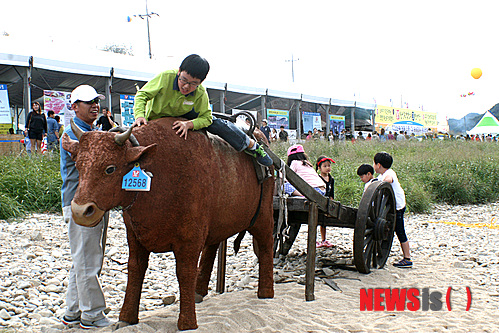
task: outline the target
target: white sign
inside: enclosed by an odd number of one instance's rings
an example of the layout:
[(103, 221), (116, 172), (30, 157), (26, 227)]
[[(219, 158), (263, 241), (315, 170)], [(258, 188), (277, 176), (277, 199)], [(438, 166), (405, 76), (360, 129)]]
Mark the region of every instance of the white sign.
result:
[(11, 112), (10, 111), (9, 101), (8, 94), (7, 85), (3, 84), (0, 84), (0, 133), (8, 133), (8, 128), (10, 128), (12, 124)]
[(45, 112), (52, 111), (57, 115), (58, 114), (63, 120), (64, 127), (66, 128), (70, 127), (70, 120), (75, 117), (75, 114), (71, 107), (70, 99), (71, 93), (62, 91), (44, 90), (44, 108)]

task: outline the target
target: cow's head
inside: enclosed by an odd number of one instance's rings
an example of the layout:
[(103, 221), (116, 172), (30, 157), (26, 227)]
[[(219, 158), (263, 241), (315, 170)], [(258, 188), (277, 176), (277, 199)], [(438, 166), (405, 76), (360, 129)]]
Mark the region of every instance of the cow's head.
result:
[(114, 133), (98, 131), (84, 132), (72, 122), (71, 127), (78, 141), (72, 139), (65, 133), (62, 139), (62, 147), (71, 154), (79, 174), (79, 184), (71, 205), (74, 221), (79, 225), (92, 227), (98, 224), (106, 211), (118, 206), (128, 206), (133, 200), (134, 194), (121, 189), (123, 176), (132, 169), (135, 162), (150, 159), (156, 150), (157, 145), (153, 144), (145, 147), (139, 145), (135, 140), (133, 144), (129, 140), (132, 130), (132, 126), (124, 133)]

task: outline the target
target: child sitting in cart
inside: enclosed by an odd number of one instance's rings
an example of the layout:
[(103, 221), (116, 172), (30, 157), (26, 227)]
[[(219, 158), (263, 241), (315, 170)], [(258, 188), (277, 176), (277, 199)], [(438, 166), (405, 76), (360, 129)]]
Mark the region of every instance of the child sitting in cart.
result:
[[(287, 154), (288, 158), (287, 161), (287, 165), (306, 182), (311, 186), (317, 191), (323, 195), (325, 195), (326, 185), (314, 169), (307, 156), (302, 145), (296, 144), (288, 148)], [(285, 193), (291, 196), (303, 196), (294, 186), (289, 183), (285, 183)]]
[[(316, 164), (316, 169), (319, 173), (319, 177), (323, 180), (326, 185), (325, 196), (329, 197), (334, 200), (334, 179), (330, 173), (331, 171), (331, 166), (335, 161), (323, 155), (318, 157)], [(321, 242), (317, 242), (317, 248), (326, 247), (330, 247), (334, 246), (330, 242), (326, 240), (326, 226), (322, 225), (320, 227), (321, 238)]]

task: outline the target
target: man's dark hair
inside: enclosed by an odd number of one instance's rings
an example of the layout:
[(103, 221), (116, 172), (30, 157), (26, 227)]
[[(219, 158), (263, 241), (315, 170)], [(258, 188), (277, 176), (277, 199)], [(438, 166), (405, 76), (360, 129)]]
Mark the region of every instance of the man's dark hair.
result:
[(179, 72), (185, 71), (189, 75), (202, 81), (204, 81), (209, 71), (210, 67), (208, 61), (196, 54), (191, 54), (185, 58), (182, 62), (180, 66)]
[(393, 158), (392, 157), (389, 153), (385, 152), (379, 152), (381, 153), (377, 153), (374, 157), (374, 162), (375, 164), (380, 163), (383, 168), (389, 169), (391, 166), (393, 162)]
[(53, 110), (49, 110), (47, 114), (49, 116), (50, 118), (50, 116), (55, 114)]
[(101, 108), (102, 112), (109, 110), (108, 107), (105, 106)]
[(57, 115), (53, 118), (58, 122), (60, 121), (60, 119), (59, 115)]
[(374, 174), (374, 169), (372, 165), (366, 164), (362, 164), (357, 170), (357, 175), (360, 176), (365, 175), (369, 173), (371, 173), (373, 176)]

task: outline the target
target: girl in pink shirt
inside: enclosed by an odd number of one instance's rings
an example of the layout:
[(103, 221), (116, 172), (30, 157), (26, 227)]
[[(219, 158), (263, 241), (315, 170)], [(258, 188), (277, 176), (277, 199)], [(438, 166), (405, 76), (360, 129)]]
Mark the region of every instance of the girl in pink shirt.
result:
[[(288, 156), (287, 165), (295, 172), (305, 181), (316, 190), (323, 195), (325, 195), (326, 184), (324, 182), (319, 176), (308, 159), (308, 157), (305, 153), (302, 145), (292, 145), (288, 150), (287, 154)], [(292, 196), (303, 196), (294, 186), (289, 183), (285, 183), (285, 193)]]

